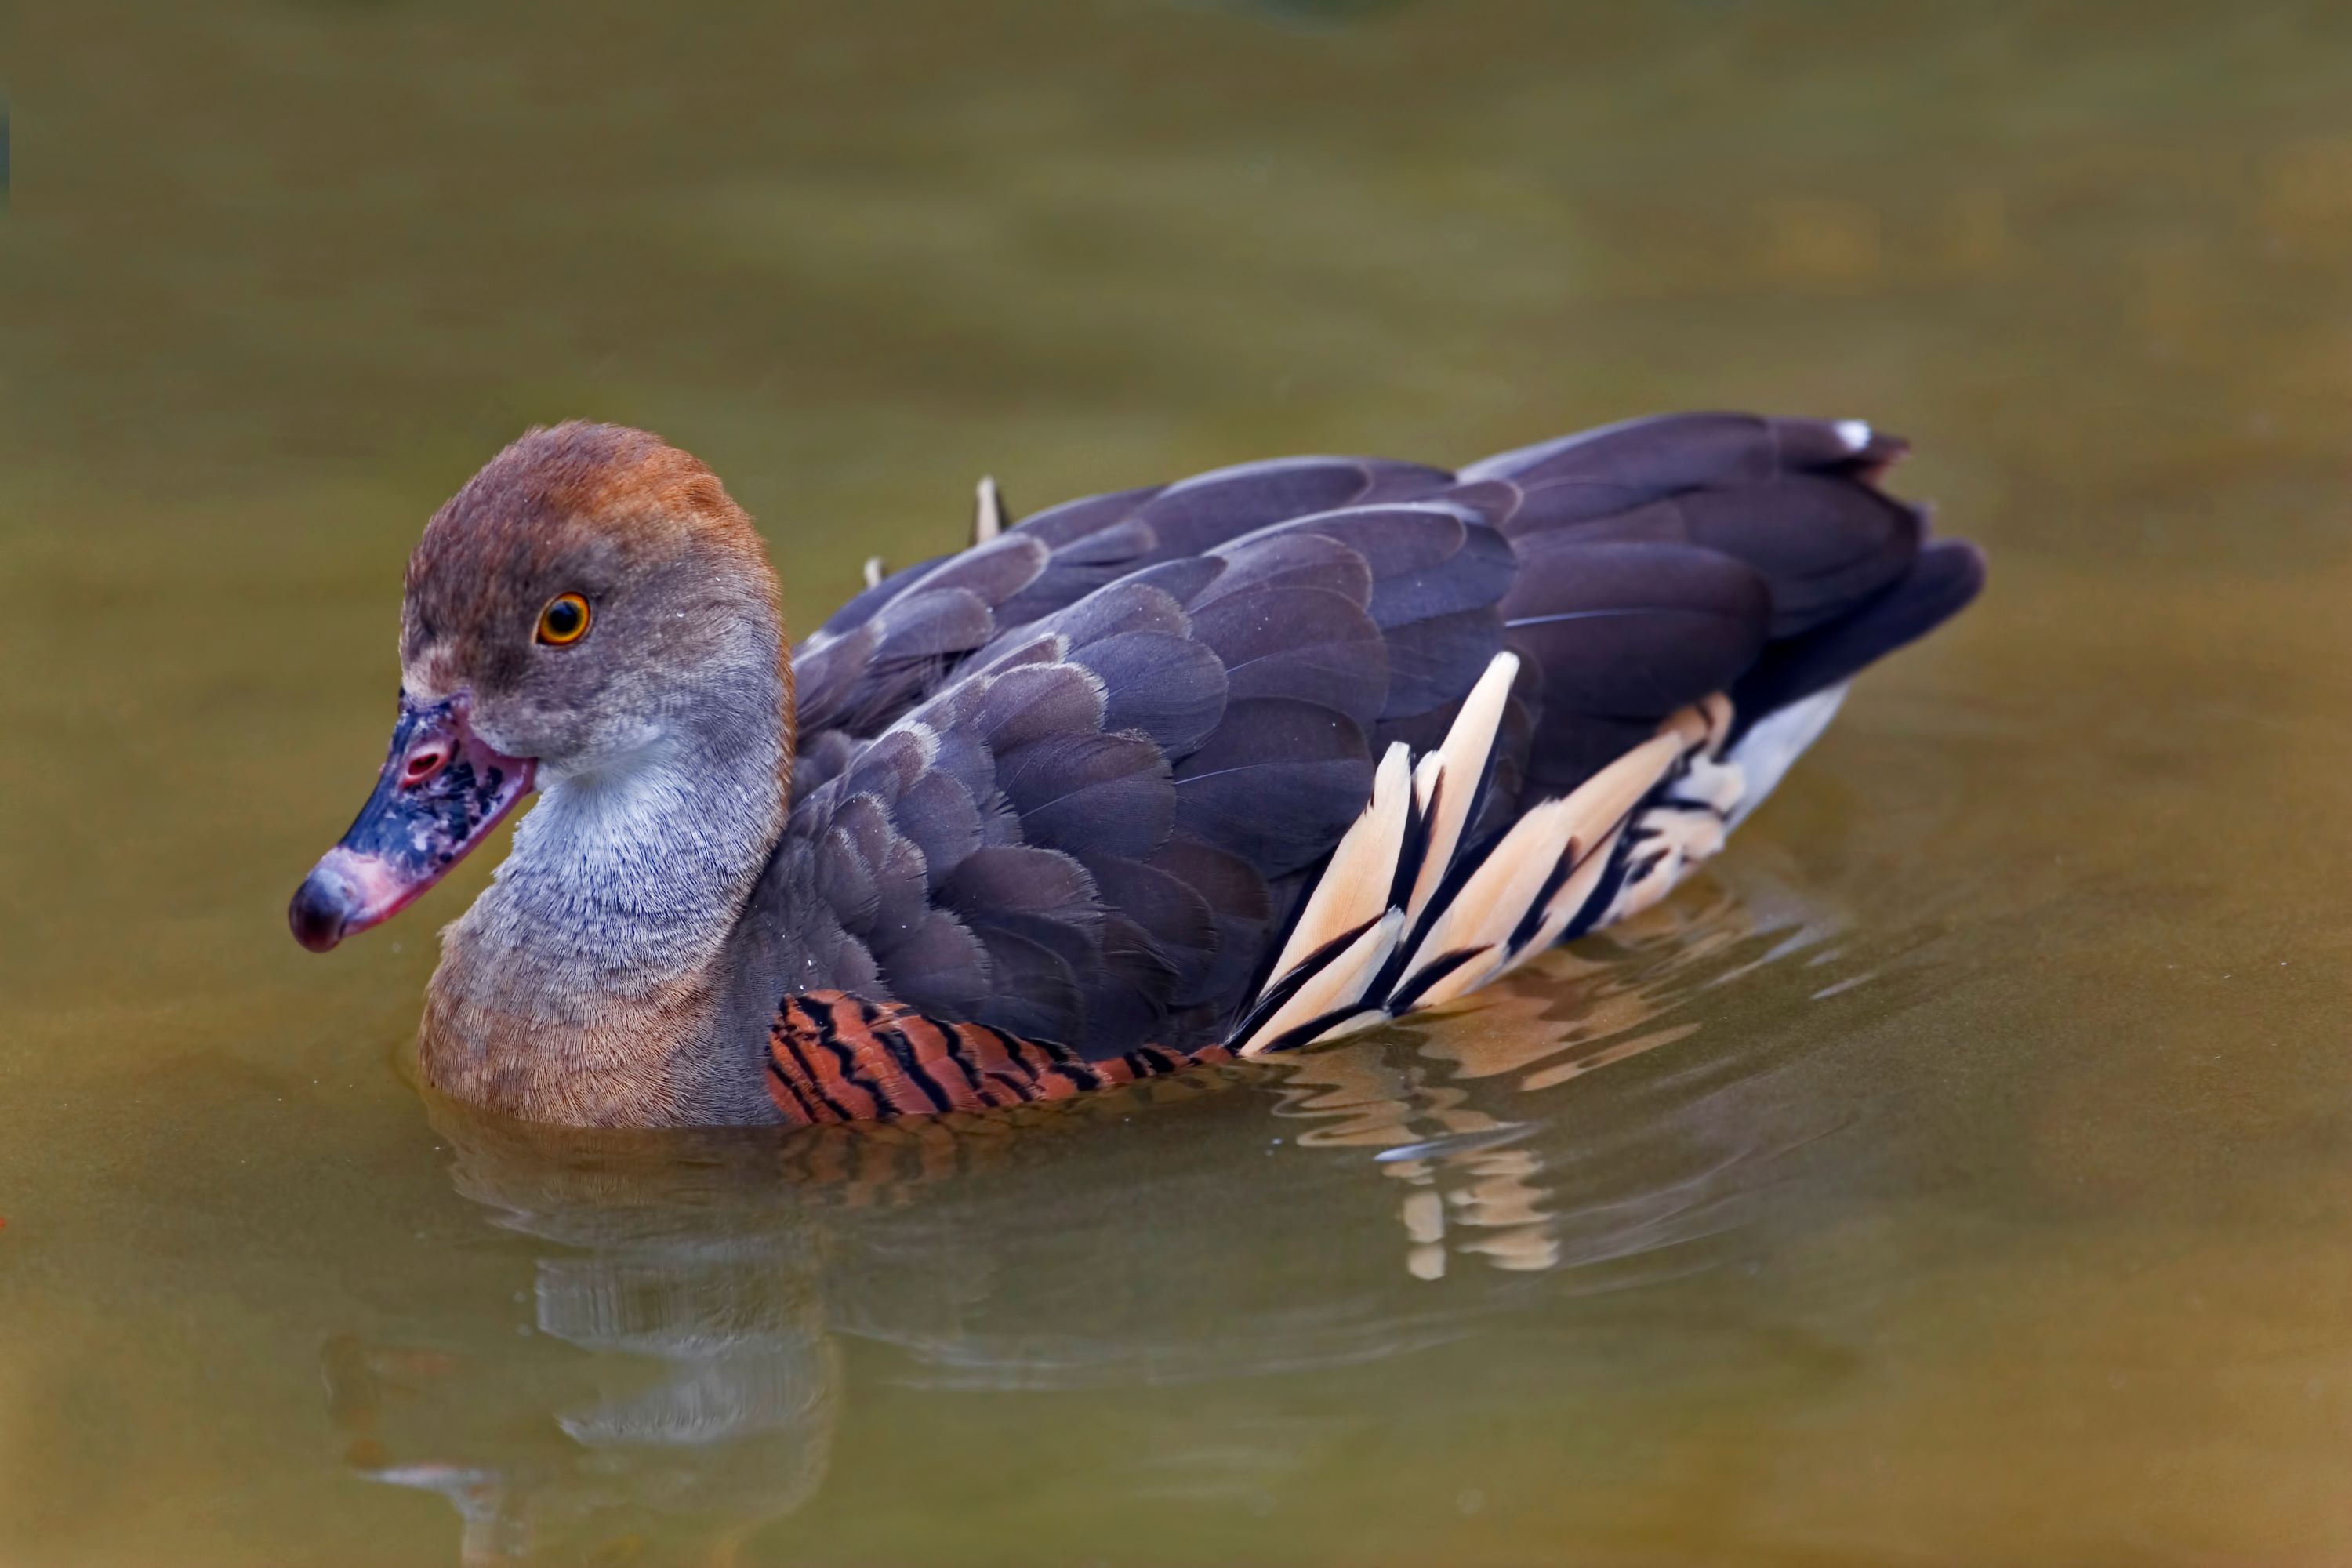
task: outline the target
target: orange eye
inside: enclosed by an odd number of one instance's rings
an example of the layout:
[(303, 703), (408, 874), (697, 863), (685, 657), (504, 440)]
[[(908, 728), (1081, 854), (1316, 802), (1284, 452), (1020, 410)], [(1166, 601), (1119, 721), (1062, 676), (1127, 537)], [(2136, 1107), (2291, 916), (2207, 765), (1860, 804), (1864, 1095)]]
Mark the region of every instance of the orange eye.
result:
[(590, 610), (587, 601), (579, 594), (564, 594), (550, 601), (542, 610), (537, 625), (536, 638), (540, 643), (553, 646), (567, 646), (579, 640), (589, 630)]

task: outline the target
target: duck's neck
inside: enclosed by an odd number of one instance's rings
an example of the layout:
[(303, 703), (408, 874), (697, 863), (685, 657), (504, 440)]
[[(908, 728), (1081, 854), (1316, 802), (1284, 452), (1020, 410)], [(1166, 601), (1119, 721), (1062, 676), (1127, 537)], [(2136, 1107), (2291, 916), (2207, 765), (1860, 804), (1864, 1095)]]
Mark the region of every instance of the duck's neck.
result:
[(719, 700), (678, 705), (698, 718), (676, 720), (628, 754), (581, 771), (542, 776), (542, 797), (521, 822), (493, 884), (448, 931), (428, 1002), (421, 1065), (433, 1086), (531, 1120), (583, 1121), (709, 1119), (708, 1097), (722, 1090), (708, 1037), (720, 987), (719, 959), (782, 831), (789, 792), (790, 677), (781, 674), (769, 690), (734, 682)]

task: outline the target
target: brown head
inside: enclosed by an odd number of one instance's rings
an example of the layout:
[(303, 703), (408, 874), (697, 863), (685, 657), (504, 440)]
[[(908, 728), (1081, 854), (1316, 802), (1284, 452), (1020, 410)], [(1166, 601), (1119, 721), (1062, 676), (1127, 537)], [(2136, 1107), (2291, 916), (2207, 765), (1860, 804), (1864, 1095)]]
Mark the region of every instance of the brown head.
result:
[(403, 678), (400, 716), (379, 784), (350, 831), (303, 882), (289, 911), (295, 935), (316, 952), (391, 916), (436, 880), (533, 787), (628, 775), (670, 748), (777, 733), (780, 679), (785, 735), (770, 769), (789, 768), (789, 669), (774, 576), (756, 531), (700, 461), (639, 430), (574, 422), (529, 433), (494, 458), (433, 516), (408, 564), (400, 646)]

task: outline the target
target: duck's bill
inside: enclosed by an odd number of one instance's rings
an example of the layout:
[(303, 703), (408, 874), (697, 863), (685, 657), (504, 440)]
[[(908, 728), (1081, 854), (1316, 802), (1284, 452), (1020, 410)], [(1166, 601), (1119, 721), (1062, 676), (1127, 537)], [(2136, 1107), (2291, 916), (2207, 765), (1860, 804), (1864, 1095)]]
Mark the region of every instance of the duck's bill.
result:
[(404, 695), (390, 752), (374, 791), (341, 842), (322, 858), (295, 894), (288, 914), (295, 938), (312, 952), (327, 952), (346, 937), (384, 921), (420, 896), (476, 846), (532, 786), (534, 763), (500, 754), (471, 733), (462, 696), (420, 706)]

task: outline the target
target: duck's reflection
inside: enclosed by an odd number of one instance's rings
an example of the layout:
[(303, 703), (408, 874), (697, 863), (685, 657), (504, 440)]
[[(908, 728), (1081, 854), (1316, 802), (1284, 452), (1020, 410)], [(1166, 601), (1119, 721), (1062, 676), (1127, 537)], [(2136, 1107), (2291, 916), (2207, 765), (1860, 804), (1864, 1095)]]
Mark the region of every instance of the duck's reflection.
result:
[[(1543, 1090), (1697, 1033), (1696, 1009), (1709, 990), (1768, 963), (1822, 954), (1836, 926), (1774, 882), (1752, 878), (1736, 893), (1709, 881), (1604, 937), (1551, 956), (1538, 973), (1489, 989), (1451, 1016), (1302, 1057), (1291, 1068), (1278, 1114), (1320, 1123), (1299, 1137), (1301, 1144), (1364, 1149), (1374, 1169), (1408, 1189), (1396, 1205), (1406, 1270), (1423, 1280), (1442, 1278), (1456, 1255), (1507, 1270), (1538, 1271), (1637, 1258), (1674, 1266), (1658, 1255), (1721, 1228), (1718, 1202), (1757, 1184), (1770, 1155), (1819, 1133), (1818, 1119), (1784, 1110), (1739, 1134), (1715, 1116), (1725, 1086), (1703, 1078), (1669, 1084), (1647, 1104), (1617, 1104), (1612, 1122), (1563, 1137), (1566, 1108)], [(1733, 1076), (1747, 1082), (1766, 1064), (1749, 1059)]]
[(822, 1481), (840, 1388), (837, 1346), (826, 1331), (818, 1293), (817, 1236), (805, 1210), (777, 1199), (772, 1153), (735, 1140), (562, 1132), (491, 1120), (438, 1104), (433, 1121), (456, 1149), (453, 1182), (498, 1226), (543, 1241), (530, 1289), (516, 1303), (489, 1302), (477, 1320), (448, 1325), (447, 1342), (479, 1347), (485, 1324), (527, 1317), (511, 1349), (424, 1350), (335, 1340), (324, 1354), (331, 1410), (349, 1438), (347, 1462), (373, 1480), (441, 1492), (463, 1519), (462, 1563), (574, 1560), (583, 1545), (613, 1562), (637, 1562), (685, 1527), (719, 1526), (722, 1536), (791, 1511)]
[(846, 1388), (843, 1345), (858, 1340), (893, 1347), (858, 1363), (898, 1389), (1145, 1387), (1373, 1362), (1469, 1333), (1490, 1314), (1524, 1308), (1528, 1289), (1611, 1289), (1703, 1266), (1786, 1151), (1819, 1135), (1833, 1114), (1796, 1095), (1753, 1092), (1774, 1063), (1689, 1051), (1688, 1070), (1647, 1073), (1606, 1094), (1563, 1089), (1568, 1080), (1694, 1034), (1711, 987), (1758, 964), (1825, 952), (1827, 924), (1752, 878), (1733, 893), (1685, 895), (1622, 933), (1496, 988), (1476, 1011), (1315, 1051), (1280, 1069), (1231, 1068), (1002, 1118), (689, 1137), (530, 1128), (436, 1104), (433, 1121), (454, 1148), (453, 1182), (494, 1226), (533, 1239), (535, 1282), (523, 1300), (465, 1304), (466, 1321), (419, 1326), (429, 1349), (338, 1339), (325, 1352), (331, 1408), (352, 1469), (375, 1480), (441, 1492), (464, 1520), (462, 1561), (723, 1562), (745, 1534), (803, 1504), (822, 1483)]

